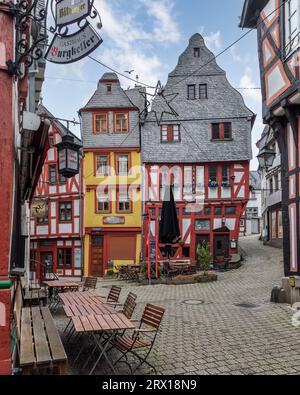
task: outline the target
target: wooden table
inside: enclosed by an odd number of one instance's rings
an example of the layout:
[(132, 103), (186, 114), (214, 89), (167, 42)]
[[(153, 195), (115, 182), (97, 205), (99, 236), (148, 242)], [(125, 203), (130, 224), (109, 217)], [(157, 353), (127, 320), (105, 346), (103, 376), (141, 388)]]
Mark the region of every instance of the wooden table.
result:
[(112, 314), (116, 312), (116, 311), (111, 305), (104, 303), (100, 304), (96, 304), (76, 305), (65, 305), (63, 306), (66, 316), (70, 318), (72, 317), (81, 316), (99, 315), (108, 314)]
[(59, 335), (54, 322), (52, 316), (48, 307), (44, 307), (34, 306), (35, 307), (22, 308), (21, 315), (20, 353), (20, 366), (24, 374), (30, 374), (30, 370), (33, 368), (49, 368), (57, 367), (60, 374), (67, 374), (67, 357)]
[(44, 284), (48, 287), (49, 291), (50, 307), (53, 311), (54, 310), (58, 307), (60, 300), (58, 297), (58, 293), (61, 292), (65, 292), (66, 290), (70, 291), (71, 290), (75, 291), (79, 289), (79, 284), (75, 282), (71, 282), (59, 280), (53, 280), (51, 281), (44, 281)]
[(99, 304), (104, 303), (107, 301), (96, 292), (94, 291), (84, 291), (78, 292), (74, 291), (76, 292), (70, 292), (58, 293), (58, 296), (64, 305), (78, 305), (95, 304)]
[[(97, 359), (89, 373), (91, 375), (103, 356), (111, 368), (114, 374), (116, 374), (114, 367), (106, 351), (109, 345), (111, 340), (118, 332), (135, 328), (134, 324), (123, 314), (114, 311), (110, 313), (98, 315), (74, 316), (71, 318), (74, 327), (77, 334), (84, 335), (89, 335), (95, 343), (95, 346), (84, 365), (83, 369), (85, 368), (94, 352), (98, 349), (99, 355)], [(78, 359), (85, 347), (84, 342), (74, 362)], [(103, 335), (106, 335), (105, 342), (103, 342)]]
[(72, 324), (71, 316), (87, 315), (100, 314), (109, 312), (114, 311), (113, 307), (107, 304), (102, 308), (107, 301), (102, 297), (95, 291), (82, 291), (80, 292), (75, 292), (59, 293), (58, 297), (63, 304), (64, 311), (69, 319), (69, 322), (64, 330), (64, 334), (70, 326), (69, 331), (67, 335), (67, 343), (71, 338), (75, 331), (71, 324)]
[(52, 280), (50, 281), (44, 281), (44, 283), (47, 287), (52, 288), (59, 288), (63, 289), (70, 288), (79, 288), (79, 284), (75, 282), (71, 282), (59, 280)]

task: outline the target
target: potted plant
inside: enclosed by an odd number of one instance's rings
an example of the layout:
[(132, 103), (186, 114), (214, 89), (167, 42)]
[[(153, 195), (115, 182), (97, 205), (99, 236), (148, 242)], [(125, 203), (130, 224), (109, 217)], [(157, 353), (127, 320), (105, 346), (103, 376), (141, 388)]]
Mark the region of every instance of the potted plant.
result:
[(197, 251), (197, 255), (200, 262), (200, 269), (204, 272), (195, 278), (196, 281), (199, 282), (213, 281), (217, 280), (217, 278), (216, 274), (209, 272), (211, 268), (212, 255), (211, 255), (210, 251), (210, 247), (209, 243), (205, 242), (201, 243), (203, 244), (198, 244)]
[(106, 272), (106, 276), (109, 277), (114, 277), (116, 273), (115, 273), (114, 269), (108, 269)]

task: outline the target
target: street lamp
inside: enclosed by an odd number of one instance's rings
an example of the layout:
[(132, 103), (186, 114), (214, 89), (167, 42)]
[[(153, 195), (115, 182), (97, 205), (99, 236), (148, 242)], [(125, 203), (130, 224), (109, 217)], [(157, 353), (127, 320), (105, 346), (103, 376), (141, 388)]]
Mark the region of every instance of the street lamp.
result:
[(264, 147), (263, 147), (257, 156), (259, 163), (260, 167), (262, 168), (266, 168), (266, 169), (272, 166), (274, 162), (276, 154), (276, 152), (275, 151), (270, 149), (266, 146)]
[(62, 141), (56, 145), (58, 152), (58, 172), (66, 178), (70, 178), (79, 173), (79, 152), (81, 147), (82, 146), (74, 142), (74, 137), (68, 135), (62, 136)]

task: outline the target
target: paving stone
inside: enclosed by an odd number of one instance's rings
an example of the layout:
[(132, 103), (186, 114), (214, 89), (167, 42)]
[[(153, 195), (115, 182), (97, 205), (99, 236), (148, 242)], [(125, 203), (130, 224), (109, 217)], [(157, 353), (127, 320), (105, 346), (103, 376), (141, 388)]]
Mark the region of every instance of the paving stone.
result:
[[(262, 245), (255, 237), (241, 238), (240, 245), (247, 254), (246, 259), (239, 269), (218, 274), (218, 281), (213, 283), (195, 284), (179, 286), (141, 286), (132, 282), (100, 280), (98, 285), (102, 295), (107, 294), (112, 284), (117, 282), (122, 287), (121, 301), (124, 301), (129, 291), (138, 294), (137, 307), (133, 318), (138, 319), (141, 315), (145, 304), (149, 302), (165, 307), (166, 311), (154, 348), (148, 359), (157, 368), (158, 374), (244, 374), (300, 374), (300, 333), (298, 328), (294, 328), (291, 323), (292, 312), (288, 304), (270, 304), (270, 294), (274, 285), (280, 285), (283, 274), (282, 250)], [(54, 316), (61, 335), (67, 322), (62, 309), (60, 307)], [(67, 354), (76, 355), (81, 341), (70, 343), (66, 348)], [(96, 374), (111, 374), (110, 369), (102, 360), (97, 368)], [(201, 305), (186, 305), (181, 302), (187, 299), (198, 299), (206, 302)], [(118, 373), (128, 375), (130, 369), (121, 363), (118, 367)], [(235, 306), (241, 303), (256, 304), (257, 308), (247, 308)], [(70, 359), (71, 374), (77, 374), (80, 363), (73, 367)], [(150, 369), (146, 366), (137, 373), (150, 374)], [(113, 354), (115, 361), (119, 354)], [(83, 354), (82, 362), (88, 353)]]

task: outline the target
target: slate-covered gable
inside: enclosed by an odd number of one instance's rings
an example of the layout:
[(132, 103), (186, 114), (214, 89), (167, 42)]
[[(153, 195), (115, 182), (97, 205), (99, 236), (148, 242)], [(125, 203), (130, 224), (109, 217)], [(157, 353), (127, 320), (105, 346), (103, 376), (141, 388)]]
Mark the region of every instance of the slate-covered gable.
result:
[[(136, 91), (144, 89), (139, 87), (127, 90), (122, 89), (118, 76), (114, 73), (105, 73), (99, 81), (96, 91), (88, 102), (80, 111), (82, 119), (82, 137), (84, 148), (140, 148), (140, 134), (139, 113), (143, 107), (143, 97)], [(109, 130), (107, 134), (93, 134), (93, 112), (104, 110), (109, 113)], [(114, 133), (114, 129), (113, 112), (125, 110), (129, 112), (129, 133)], [(107, 91), (107, 84), (111, 85), (111, 92)]]
[[(176, 68), (170, 73), (164, 92), (167, 97), (172, 98), (171, 94), (178, 94), (170, 104), (179, 116), (167, 114), (164, 115), (162, 124), (181, 124), (181, 141), (176, 143), (160, 143), (160, 128), (155, 121), (155, 110), (159, 115), (162, 110), (168, 111), (168, 109), (162, 98), (157, 96), (153, 102), (152, 109), (147, 118), (142, 131), (142, 154), (143, 162), (161, 163), (172, 162), (203, 162), (249, 160), (252, 158), (251, 139), (251, 131), (255, 117), (253, 113), (246, 106), (240, 93), (233, 88), (228, 81), (225, 73), (217, 64), (211, 51), (207, 48), (201, 35), (197, 33), (191, 37), (188, 47), (179, 58)], [(223, 141), (219, 142), (211, 141), (211, 123), (232, 122), (232, 141)], [(199, 84), (207, 84), (208, 94), (208, 99), (199, 99)], [(196, 100), (188, 100), (187, 93), (188, 85), (196, 85)], [(200, 57), (194, 57), (194, 48), (200, 48)]]

